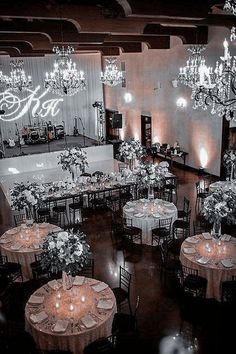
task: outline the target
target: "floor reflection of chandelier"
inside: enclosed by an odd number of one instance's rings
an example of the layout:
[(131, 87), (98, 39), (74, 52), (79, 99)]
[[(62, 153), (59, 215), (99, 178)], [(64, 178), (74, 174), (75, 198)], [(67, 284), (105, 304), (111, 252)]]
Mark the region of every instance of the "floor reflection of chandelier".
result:
[(187, 49), (191, 54), (188, 59), (185, 67), (181, 67), (179, 72), (178, 79), (180, 83), (190, 87), (191, 88), (193, 88), (199, 80), (199, 66), (205, 64), (205, 60), (203, 55), (200, 53), (205, 50), (205, 46), (199, 45), (196, 45), (192, 46)]
[(107, 64), (104, 72), (101, 72), (101, 77), (100, 79), (102, 83), (111, 86), (115, 86), (121, 83), (122, 83), (123, 78), (123, 74), (122, 71), (119, 71), (117, 66), (116, 64), (117, 60), (114, 58), (108, 58), (110, 59), (106, 59)]
[(57, 57), (54, 63), (54, 69), (51, 73), (46, 73), (45, 84), (45, 88), (54, 93), (62, 96), (66, 95), (71, 96), (78, 92), (86, 89), (86, 81), (84, 77), (84, 71), (78, 71), (76, 67), (76, 63), (73, 63), (69, 55), (74, 52), (74, 48), (71, 46), (66, 47), (62, 46), (61, 48), (57, 47), (53, 47), (53, 52), (57, 54)]
[(32, 86), (32, 81), (31, 76), (26, 76), (25, 72), (23, 68), (24, 63), (23, 60), (12, 60), (10, 63), (11, 68), (10, 75), (5, 77), (5, 84), (7, 89), (13, 90), (17, 90), (22, 91)]
[(224, 56), (220, 58), (220, 62), (217, 60), (214, 71), (211, 67), (199, 67), (199, 81), (193, 90), (192, 97), (195, 101), (193, 109), (200, 107), (205, 110), (211, 105), (211, 114), (217, 114), (221, 117), (224, 117), (228, 120), (236, 120), (236, 60), (230, 53), (227, 40), (225, 39), (223, 43), (224, 49)]

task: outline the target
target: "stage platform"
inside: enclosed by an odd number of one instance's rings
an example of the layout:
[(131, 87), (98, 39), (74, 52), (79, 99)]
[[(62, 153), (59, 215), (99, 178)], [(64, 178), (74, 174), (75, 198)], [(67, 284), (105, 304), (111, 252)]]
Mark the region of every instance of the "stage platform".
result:
[(15, 147), (10, 147), (5, 144), (5, 158), (33, 154), (38, 154), (42, 153), (58, 151), (62, 150), (66, 146), (71, 147), (76, 146), (85, 147), (96, 146), (98, 145), (98, 141), (92, 139), (82, 135), (76, 136), (66, 136), (62, 139), (51, 140), (47, 143), (38, 143), (20, 146), (17, 142)]
[[(2, 189), (8, 201), (9, 201), (9, 188), (12, 188), (15, 182), (19, 182), (36, 181), (40, 183), (63, 180), (70, 176), (69, 171), (63, 171), (60, 165), (59, 166), (57, 157), (61, 151), (54, 152), (15, 157), (0, 160), (0, 170), (1, 172), (0, 181)], [(118, 161), (113, 158), (113, 145), (101, 145), (99, 146), (92, 146), (84, 149), (86, 152), (89, 166), (86, 168), (86, 172), (92, 173), (97, 170), (103, 171), (105, 173), (118, 171)]]

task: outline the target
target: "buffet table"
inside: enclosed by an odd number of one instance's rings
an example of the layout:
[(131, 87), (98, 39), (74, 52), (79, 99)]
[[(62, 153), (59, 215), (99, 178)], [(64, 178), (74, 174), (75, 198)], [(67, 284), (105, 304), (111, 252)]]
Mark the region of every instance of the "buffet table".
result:
[(232, 276), (236, 274), (236, 239), (231, 237), (230, 235), (224, 235), (218, 240), (213, 239), (209, 233), (205, 233), (187, 238), (183, 243), (181, 247), (180, 260), (183, 266), (186, 266), (198, 270), (200, 275), (207, 279), (207, 292), (206, 294), (207, 298), (214, 298), (220, 301), (221, 295), (221, 283), (227, 280), (231, 280)]
[(35, 261), (35, 254), (41, 253), (41, 249), (40, 247), (43, 240), (50, 232), (55, 231), (59, 231), (60, 229), (58, 226), (47, 223), (43, 223), (41, 224), (34, 224), (30, 227), (25, 224), (19, 226), (8, 230), (1, 236), (0, 241), (0, 246), (1, 254), (7, 256), (9, 262), (15, 262), (21, 264), (22, 274), (24, 280), (32, 279), (32, 272), (30, 264)]
[(99, 338), (111, 335), (112, 324), (114, 315), (117, 309), (114, 294), (107, 284), (94, 279), (87, 278), (80, 276), (76, 276), (73, 280), (73, 287), (69, 290), (64, 290), (62, 284), (62, 280), (52, 280), (32, 294), (25, 307), (26, 331), (32, 335), (38, 347), (42, 350), (63, 350), (70, 351), (74, 354), (82, 354), (85, 347), (90, 343)]
[(123, 214), (124, 218), (128, 218), (132, 219), (132, 225), (141, 229), (142, 229), (142, 243), (149, 245), (152, 245), (152, 229), (157, 227), (160, 219), (168, 218), (172, 218), (172, 224), (177, 218), (177, 210), (176, 206), (172, 203), (159, 199), (150, 200), (146, 199), (140, 199), (136, 201), (130, 201), (125, 204), (123, 208)]

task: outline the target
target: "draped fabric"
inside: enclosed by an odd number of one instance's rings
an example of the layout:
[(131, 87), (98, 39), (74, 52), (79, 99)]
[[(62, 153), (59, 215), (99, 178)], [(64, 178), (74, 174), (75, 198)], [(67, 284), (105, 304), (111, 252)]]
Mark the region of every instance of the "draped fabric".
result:
[[(0, 108), (6, 111), (1, 117), (6, 121), (0, 120), (2, 135), (3, 139), (12, 139), (17, 140), (17, 128), (21, 134), (21, 129), (25, 126), (32, 125), (37, 125), (46, 126), (45, 122), (51, 121), (54, 125), (64, 124), (65, 128), (66, 134), (73, 135), (76, 118), (82, 118), (77, 120), (77, 127), (80, 134), (83, 134), (83, 125), (84, 127), (84, 134), (88, 137), (97, 139), (97, 110), (92, 106), (95, 101), (103, 101), (103, 88), (100, 82), (101, 62), (101, 55), (97, 53), (88, 54), (71, 55), (72, 60), (76, 63), (77, 69), (84, 71), (84, 75), (87, 83), (87, 89), (72, 96), (60, 96), (49, 92), (45, 92), (44, 83), (45, 73), (53, 71), (53, 64), (55, 59), (55, 55), (48, 55), (44, 57), (24, 58), (24, 69), (27, 75), (32, 75), (33, 87), (27, 92), (11, 91), (6, 93), (2, 87), (0, 87)], [(7, 56), (2, 56), (0, 61), (3, 74), (9, 75), (10, 69), (10, 58)], [(40, 88), (36, 88), (40, 85)]]

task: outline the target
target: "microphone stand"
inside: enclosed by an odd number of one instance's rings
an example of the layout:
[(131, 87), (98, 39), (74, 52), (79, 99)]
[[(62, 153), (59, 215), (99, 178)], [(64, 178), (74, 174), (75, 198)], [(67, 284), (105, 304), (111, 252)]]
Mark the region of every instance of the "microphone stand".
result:
[(79, 116), (79, 119), (81, 123), (83, 131), (83, 142), (85, 148), (85, 128), (81, 118)]
[(66, 122), (62, 121), (64, 129), (64, 135), (65, 147), (67, 147), (67, 143), (66, 134), (65, 127), (65, 123)]

